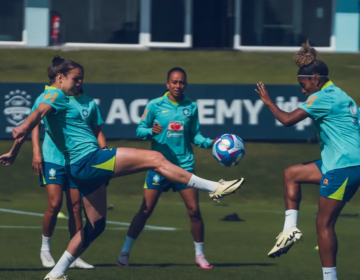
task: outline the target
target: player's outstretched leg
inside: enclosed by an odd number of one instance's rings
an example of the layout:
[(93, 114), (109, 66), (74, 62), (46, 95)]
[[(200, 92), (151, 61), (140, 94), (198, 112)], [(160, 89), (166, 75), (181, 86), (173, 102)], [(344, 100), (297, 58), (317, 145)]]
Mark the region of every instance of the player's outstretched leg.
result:
[(44, 267), (52, 267), (56, 264), (51, 254), (51, 240), (55, 227), (57, 219), (57, 216), (61, 208), (63, 199), (63, 189), (61, 185), (55, 184), (48, 184), (45, 186), (47, 194), (48, 205), (43, 218), (43, 225), (42, 244), (40, 254), (40, 258)]
[(131, 249), (134, 243), (142, 231), (145, 225), (147, 220), (151, 215), (154, 209), (161, 194), (161, 191), (152, 189), (144, 189), (144, 198), (141, 206), (139, 210), (135, 216), (134, 216), (129, 228), (123, 247), (120, 253), (119, 253), (117, 262), (118, 266), (129, 266), (129, 260)]
[(211, 269), (212, 265), (209, 263), (205, 257), (204, 248), (204, 223), (201, 215), (198, 196), (198, 190), (190, 188), (186, 188), (188, 189), (183, 189), (179, 191), (182, 197), (186, 207), (190, 220), (190, 224), (191, 232), (193, 237), (195, 249), (195, 264), (203, 269)]
[(302, 233), (297, 227), (298, 214), (301, 200), (301, 183), (315, 184), (319, 185), (321, 180), (322, 175), (320, 169), (321, 162), (317, 161), (318, 162), (313, 162), (294, 165), (284, 170), (284, 198), (286, 211), (285, 212), (285, 221), (283, 229), (277, 237), (275, 245), (267, 255), (271, 258), (275, 258), (287, 253), (290, 248), (298, 241), (302, 238)]
[(225, 196), (235, 193), (235, 191), (239, 189), (245, 181), (243, 178), (231, 181), (227, 181), (221, 180), (218, 182), (211, 181), (203, 179), (169, 162), (161, 153), (154, 151), (129, 148), (117, 148), (115, 167), (113, 178), (127, 175), (143, 171), (153, 170), (159, 173), (171, 182), (182, 184), (190, 187), (208, 192), (211, 199), (216, 201)]
[[(77, 188), (71, 188), (69, 187), (65, 189), (65, 191), (68, 211), (69, 215), (69, 219), (68, 224), (70, 235), (70, 240), (79, 230), (80, 232), (83, 226), (82, 219), (82, 203), (80, 194)], [(79, 257), (70, 265), (70, 268), (88, 269), (92, 269), (95, 267), (89, 264), (83, 260)]]
[(106, 225), (106, 214), (107, 210), (106, 203), (106, 184), (103, 184), (102, 186), (90, 194), (84, 197), (83, 200), (84, 209), (86, 214), (86, 225), (81, 231), (77, 232), (70, 242), (66, 250), (49, 274), (45, 276), (44, 280), (65, 280), (69, 279), (65, 276), (65, 272), (70, 266), (90, 245), (104, 230)]

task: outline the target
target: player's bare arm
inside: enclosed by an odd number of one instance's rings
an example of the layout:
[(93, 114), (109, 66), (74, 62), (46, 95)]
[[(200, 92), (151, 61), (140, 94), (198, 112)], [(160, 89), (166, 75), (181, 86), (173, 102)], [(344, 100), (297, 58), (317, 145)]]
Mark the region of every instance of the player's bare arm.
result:
[(18, 139), (19, 139), (20, 143), (24, 141), (26, 136), (36, 127), (45, 116), (53, 110), (53, 106), (43, 103), (41, 103), (37, 109), (32, 113), (29, 116), (24, 122), (24, 123), (19, 126), (14, 128), (13, 131), (13, 138)]
[(255, 90), (259, 95), (264, 104), (267, 105), (273, 114), (275, 118), (285, 126), (288, 127), (292, 126), (298, 123), (308, 117), (309, 117), (309, 114), (305, 111), (299, 108), (289, 113), (282, 110), (272, 101), (266, 89), (264, 84), (261, 82), (257, 83), (258, 91), (256, 88)]

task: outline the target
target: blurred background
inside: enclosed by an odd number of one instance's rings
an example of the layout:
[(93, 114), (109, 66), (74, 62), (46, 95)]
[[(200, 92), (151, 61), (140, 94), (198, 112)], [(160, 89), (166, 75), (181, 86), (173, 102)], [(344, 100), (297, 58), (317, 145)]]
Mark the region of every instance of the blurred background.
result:
[(186, 48), (250, 50), (284, 50), (299, 46), (306, 38), (311, 38), (312, 45), (327, 51), (359, 51), (358, 0), (337, 1), (333, 0), (170, 0), (79, 0), (75, 1), (65, 0), (0, 0), (0, 45), (21, 45), (42, 47), (54, 45), (97, 47), (135, 48)]
[[(167, 227), (176, 227), (176, 231), (145, 231), (134, 248), (132, 259), (137, 265), (133, 269), (121, 271), (121, 276), (130, 279), (183, 279), (184, 274), (189, 279), (227, 279), (238, 277), (245, 279), (295, 279), (301, 274), (302, 279), (317, 279), (321, 276), (320, 263), (316, 250), (315, 215), (317, 211), (318, 185), (303, 185), (300, 227), (307, 241), (279, 261), (269, 260), (266, 255), (273, 245), (274, 239), (282, 227), (284, 215), (282, 175), (285, 168), (291, 165), (320, 158), (320, 153), (312, 121), (308, 119), (293, 127), (287, 129), (277, 122), (254, 91), (257, 82), (264, 82), (271, 96), (280, 108), (286, 111), (294, 111), (305, 99), (297, 82), (297, 68), (293, 62), (293, 55), (308, 38), (330, 70), (330, 78), (360, 105), (360, 94), (357, 89), (360, 72), (359, 38), (360, 37), (359, 0), (50, 0), (0, 0), (0, 154), (7, 152), (12, 145), (11, 134), (13, 128), (25, 120), (36, 98), (48, 83), (47, 68), (56, 54), (83, 64), (85, 71), (84, 92), (95, 99), (99, 106), (105, 123), (103, 127), (109, 147), (134, 147), (144, 149), (150, 148), (150, 143), (136, 139), (135, 130), (148, 100), (164, 95), (167, 71), (174, 67), (183, 67), (188, 75), (187, 96), (198, 103), (201, 129), (204, 136), (213, 138), (225, 133), (233, 133), (245, 140), (246, 155), (239, 166), (228, 168), (218, 165), (209, 150), (194, 148), (197, 175), (214, 180), (245, 177), (247, 182), (243, 190), (217, 204), (212, 203), (204, 193), (200, 197), (202, 211), (206, 225), (207, 255), (209, 260), (217, 264), (209, 275), (192, 267), (193, 249), (185, 207), (177, 193), (164, 193), (148, 224)], [(1, 257), (0, 279), (36, 279), (44, 275), (38, 256), (41, 229), (41, 216), (47, 205), (45, 190), (38, 187), (38, 179), (31, 169), (32, 149), (30, 139), (24, 145), (14, 166), (0, 168), (0, 240), (6, 240), (4, 247), (8, 254)], [(81, 279), (117, 279), (118, 271), (114, 264), (127, 230), (126, 224), (121, 230), (110, 228), (83, 258), (99, 267), (95, 272), (74, 271), (71, 275)], [(359, 195), (346, 207), (337, 227), (341, 249), (339, 259), (341, 279), (358, 279), (357, 267), (360, 251), (351, 249), (359, 245)], [(109, 220), (128, 223), (141, 205), (145, 173), (113, 180), (108, 188), (108, 203), (115, 206), (109, 212)], [(60, 256), (68, 240), (67, 219), (58, 219), (59, 230), (55, 230), (54, 256)], [(226, 223), (220, 220), (225, 216), (236, 212), (245, 222)], [(65, 205), (61, 211), (67, 215)]]

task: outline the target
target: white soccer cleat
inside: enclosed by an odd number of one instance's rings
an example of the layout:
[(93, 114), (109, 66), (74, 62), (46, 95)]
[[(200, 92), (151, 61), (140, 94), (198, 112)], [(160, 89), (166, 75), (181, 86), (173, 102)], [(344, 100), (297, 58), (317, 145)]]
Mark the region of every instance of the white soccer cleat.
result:
[(236, 190), (240, 189), (240, 187), (244, 184), (245, 180), (244, 178), (239, 178), (241, 179), (231, 181), (227, 181), (221, 180), (218, 182), (216, 191), (212, 193), (209, 194), (210, 198), (214, 201), (220, 201), (218, 200), (228, 195), (235, 193)]
[(42, 263), (43, 266), (46, 267), (50, 268), (55, 266), (55, 262), (50, 252), (51, 251), (41, 251), (40, 254), (40, 256)]
[(94, 267), (94, 266), (87, 263), (80, 258), (77, 258), (70, 266), (70, 268), (88, 269), (93, 269)]
[(290, 230), (286, 232), (282, 232), (277, 236), (277, 240), (274, 247), (273, 248), (267, 255), (271, 258), (279, 257), (283, 254), (286, 254), (291, 247), (298, 241), (302, 239), (302, 234), (300, 230), (295, 227)]
[(47, 274), (44, 279), (45, 280), (69, 280), (69, 278), (65, 275), (58, 278), (55, 278), (53, 277), (49, 274)]

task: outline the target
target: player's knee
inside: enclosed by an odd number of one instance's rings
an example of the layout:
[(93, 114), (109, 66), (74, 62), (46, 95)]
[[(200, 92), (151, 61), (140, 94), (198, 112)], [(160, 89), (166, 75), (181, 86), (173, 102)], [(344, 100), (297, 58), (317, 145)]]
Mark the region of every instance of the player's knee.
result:
[(106, 224), (106, 219), (103, 217), (95, 222), (93, 227), (88, 219), (84, 228), (83, 244), (82, 247), (85, 248), (89, 247), (89, 246), (97, 237), (101, 235), (101, 233), (105, 230)]
[(189, 216), (191, 220), (195, 220), (196, 221), (201, 220), (201, 216), (200, 209), (197, 207), (188, 207), (187, 210)]
[(295, 180), (295, 177), (297, 173), (296, 168), (295, 166), (290, 166), (292, 167), (289, 167), (285, 169), (283, 175), (285, 184), (287, 182), (291, 182)]
[(166, 160), (165, 158), (161, 153), (154, 151), (152, 156), (151, 159), (154, 165), (154, 169), (157, 170), (159, 169), (165, 164)]
[(149, 206), (146, 205), (144, 206), (140, 209), (140, 212), (139, 212), (141, 216), (145, 219), (148, 219), (151, 215), (154, 209), (154, 207), (149, 205)]
[(60, 210), (62, 205), (62, 201), (61, 199), (51, 198), (50, 200), (49, 198), (48, 205), (48, 211), (52, 212), (53, 213), (58, 213)]
[(75, 214), (73, 215), (78, 215), (80, 214), (81, 216), (81, 211), (82, 207), (81, 200), (77, 200), (79, 201), (72, 202), (70, 208), (71, 206), (72, 212)]
[(322, 230), (323, 230), (334, 227), (334, 222), (326, 216), (321, 214), (322, 213), (318, 213), (316, 219), (316, 227), (319, 234)]

